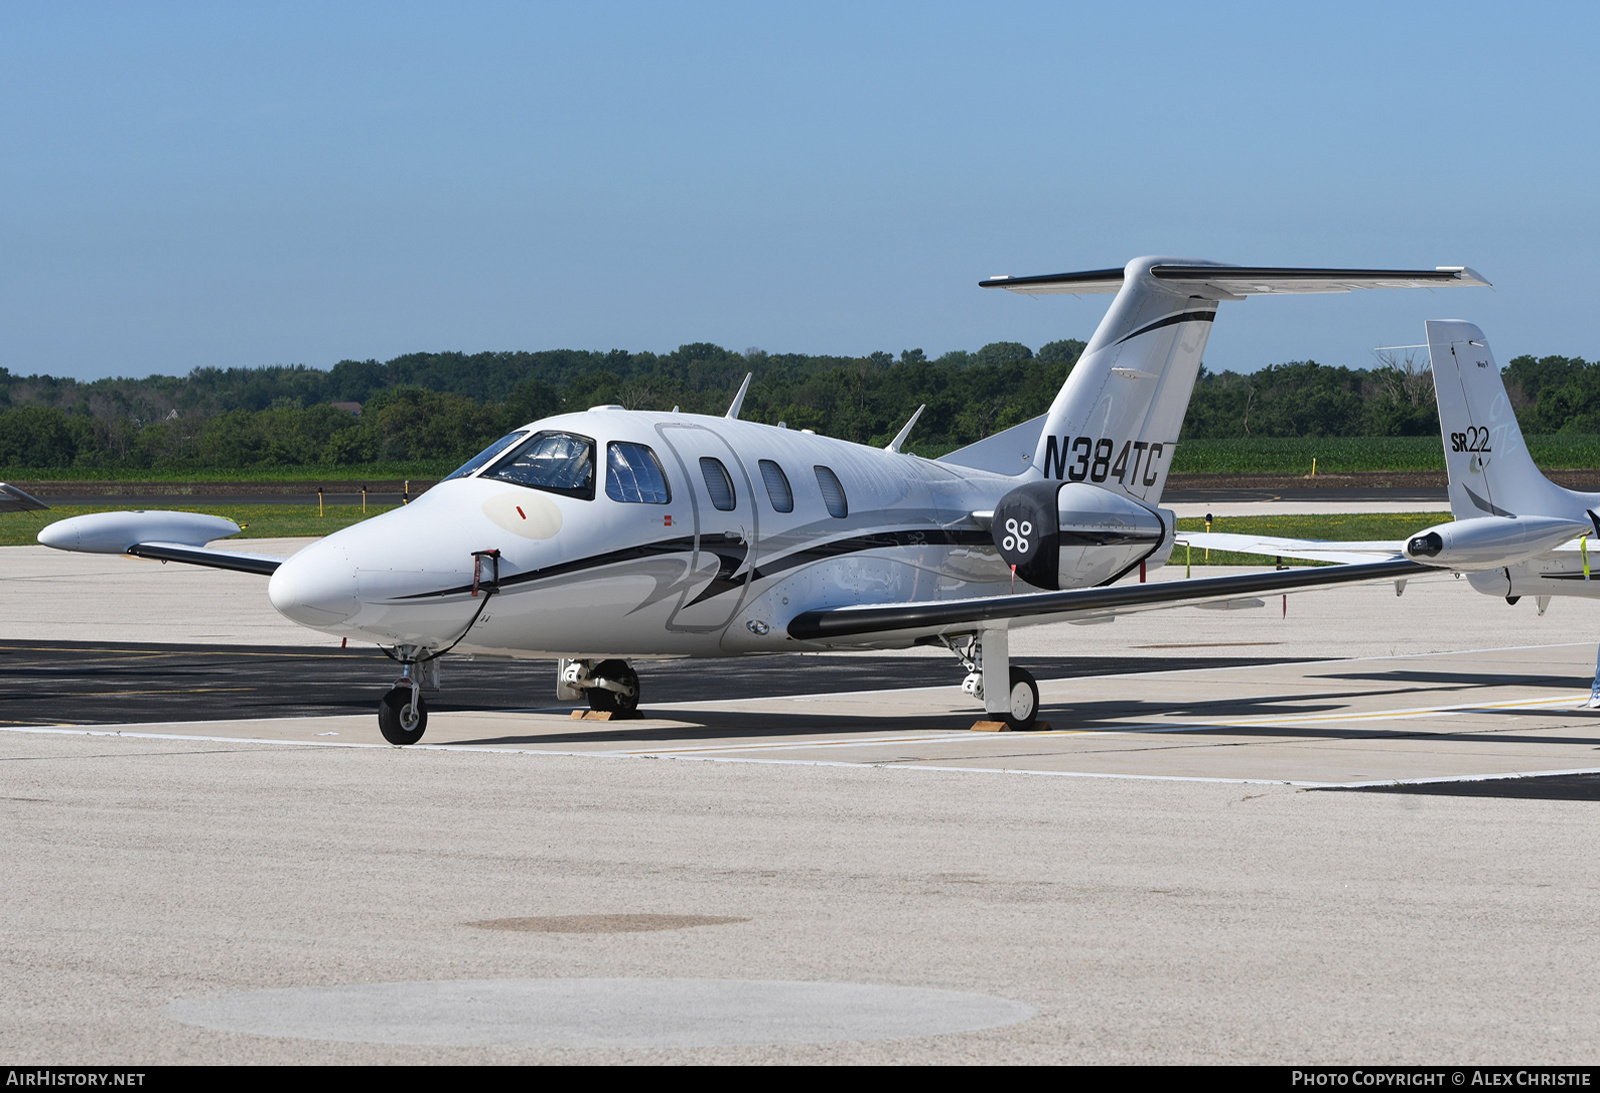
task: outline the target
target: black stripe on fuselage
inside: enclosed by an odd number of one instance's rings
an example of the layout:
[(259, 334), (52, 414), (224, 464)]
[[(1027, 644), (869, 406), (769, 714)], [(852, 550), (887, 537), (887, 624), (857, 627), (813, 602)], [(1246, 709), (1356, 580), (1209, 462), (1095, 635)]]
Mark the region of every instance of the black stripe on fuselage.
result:
[[(690, 553), (695, 549), (695, 536), (683, 536), (671, 539), (629, 547), (501, 578), (497, 584), (503, 591), (506, 587), (606, 566), (669, 554)], [(397, 599), (406, 600), (447, 596), (472, 592), (474, 586), (469, 584), (433, 591), (408, 595)]]
[[(990, 535), (982, 531), (954, 531), (942, 529), (917, 529), (879, 532), (814, 544), (763, 564), (753, 575), (753, 579), (760, 580), (805, 564), (868, 550), (921, 545), (974, 546), (992, 546)], [(694, 537), (686, 536), (621, 549), (500, 578), (498, 583), (502, 591), (511, 586), (668, 554), (692, 553), (696, 547)], [(471, 593), (471, 584), (399, 597), (402, 601)], [(718, 553), (721, 564), (718, 576), (723, 578), (724, 586), (719, 591), (733, 591), (744, 582), (728, 582), (722, 573), (728, 561), (726, 553), (703, 541), (700, 550)]]
[(1133, 544), (1160, 543), (1164, 533), (1145, 534), (1147, 533), (1106, 531), (1102, 532), (1076, 531), (1063, 529), (1058, 534), (1059, 546), (1113, 546)]
[(1204, 310), (1202, 311), (1190, 311), (1169, 315), (1145, 326), (1125, 336), (1114, 344), (1120, 344), (1138, 336), (1163, 327), (1188, 322), (1213, 322), (1215, 318), (1215, 310)]
[(924, 545), (943, 546), (968, 546), (993, 545), (989, 533), (979, 530), (918, 529), (880, 532), (815, 544), (762, 564), (755, 574), (756, 579), (766, 578), (799, 566), (866, 550)]

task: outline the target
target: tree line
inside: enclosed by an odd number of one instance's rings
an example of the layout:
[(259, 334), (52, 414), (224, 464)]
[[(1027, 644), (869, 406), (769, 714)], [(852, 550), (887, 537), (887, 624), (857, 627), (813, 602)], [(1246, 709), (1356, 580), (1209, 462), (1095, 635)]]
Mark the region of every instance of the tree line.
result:
[[(671, 354), (573, 351), (407, 354), (388, 362), (343, 360), (327, 371), (301, 366), (193, 370), (189, 375), (81, 381), (0, 370), (0, 468), (258, 468), (458, 460), (525, 422), (594, 405), (721, 414), (747, 372), (755, 376), (741, 416), (868, 444), (886, 444), (920, 404), (927, 405), (909, 447), (937, 455), (1043, 413), (1085, 348), (1069, 338), (1033, 350), (1017, 342), (999, 342), (930, 359), (919, 349), (852, 358), (728, 350), (708, 343), (686, 344)], [(1429, 435), (1439, 430), (1431, 377), (1414, 359), (1387, 359), (1366, 370), (1327, 366), (1310, 361), (1275, 364), (1250, 373), (1201, 371), (1183, 428), (1183, 438)], [(1600, 432), (1600, 365), (1577, 358), (1521, 356), (1508, 365), (1505, 382), (1524, 428), (1529, 433)], [(360, 403), (359, 415), (335, 405)]]

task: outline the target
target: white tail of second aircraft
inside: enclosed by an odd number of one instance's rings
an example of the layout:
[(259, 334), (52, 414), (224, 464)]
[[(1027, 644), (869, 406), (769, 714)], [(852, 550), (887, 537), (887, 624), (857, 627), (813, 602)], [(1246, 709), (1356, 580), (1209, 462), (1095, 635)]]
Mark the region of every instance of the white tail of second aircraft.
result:
[(1426, 328), (1448, 474), (1452, 514), (1458, 521), (1489, 516), (1579, 516), (1596, 505), (1597, 497), (1565, 489), (1546, 478), (1532, 459), (1506, 392), (1500, 369), (1481, 330), (1474, 324), (1456, 320), (1427, 321)]

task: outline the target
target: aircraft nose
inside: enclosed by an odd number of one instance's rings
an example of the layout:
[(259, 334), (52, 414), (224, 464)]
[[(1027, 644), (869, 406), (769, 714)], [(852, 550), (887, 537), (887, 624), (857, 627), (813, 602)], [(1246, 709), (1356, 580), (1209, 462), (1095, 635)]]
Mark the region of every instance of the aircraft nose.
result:
[(345, 550), (336, 544), (322, 543), (307, 548), (290, 558), (277, 569), (269, 582), (268, 595), (274, 607), (282, 614), (293, 621), (313, 628), (334, 625), (353, 617), (359, 609), (355, 568)]

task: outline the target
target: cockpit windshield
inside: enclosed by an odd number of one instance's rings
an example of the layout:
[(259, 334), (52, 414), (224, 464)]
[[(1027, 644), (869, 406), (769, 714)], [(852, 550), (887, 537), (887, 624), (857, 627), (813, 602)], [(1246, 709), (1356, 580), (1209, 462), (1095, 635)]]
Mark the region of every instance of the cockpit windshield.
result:
[(444, 480), (468, 477), (505, 450), (512, 444), (527, 435), (525, 431), (518, 431), (503, 437), (494, 442), (449, 475)]
[(562, 432), (539, 432), (521, 444), (481, 476), (487, 479), (498, 479), (531, 488), (592, 501), (595, 495), (595, 442), (590, 438)]

